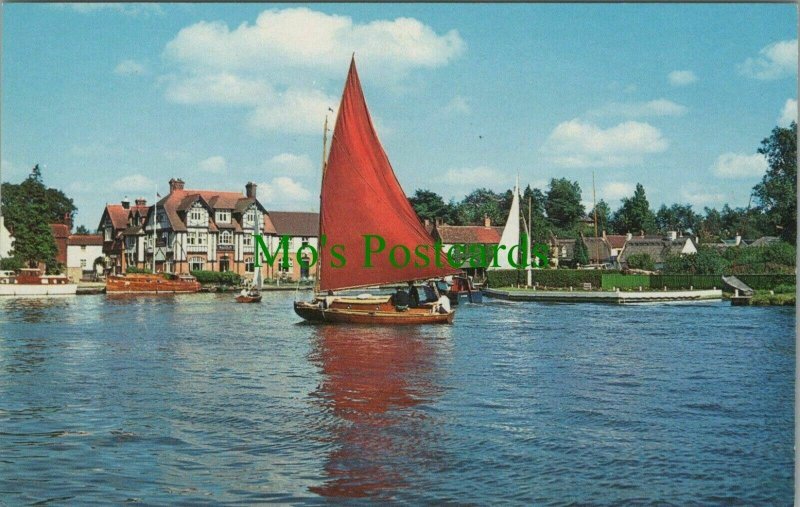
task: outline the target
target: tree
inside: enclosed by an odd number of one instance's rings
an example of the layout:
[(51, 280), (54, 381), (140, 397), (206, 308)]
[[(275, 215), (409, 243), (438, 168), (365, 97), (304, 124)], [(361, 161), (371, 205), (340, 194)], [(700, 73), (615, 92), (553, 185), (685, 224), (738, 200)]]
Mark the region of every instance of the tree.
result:
[(595, 209), (594, 208), (588, 215), (593, 221), (595, 216), (595, 211), (596, 209), (597, 215), (597, 225), (598, 231), (609, 231), (609, 224), (611, 217), (611, 211), (609, 205), (602, 199), (596, 203)]
[(795, 121), (787, 128), (776, 127), (768, 138), (763, 139), (757, 152), (766, 156), (769, 167), (761, 182), (753, 188), (759, 207), (764, 211), (768, 224), (774, 227), (784, 239), (792, 243), (796, 243), (797, 212), (796, 207), (797, 181), (797, 125)]
[(12, 230), (15, 238), (14, 255), (20, 261), (30, 265), (42, 262), (46, 263), (48, 271), (52, 272), (58, 268), (55, 258), (57, 251), (49, 224), (62, 221), (66, 217), (71, 219), (77, 209), (71, 200), (59, 190), (45, 187), (41, 170), (37, 163), (32, 170), (29, 176), (19, 184), (3, 183), (2, 188), (2, 206), (7, 227)]
[(584, 242), (582, 237), (578, 237), (575, 242), (573, 257), (574, 261), (579, 265), (585, 265), (589, 264), (589, 257), (588, 250)]
[(631, 198), (623, 198), (621, 208), (614, 214), (614, 227), (616, 232), (624, 234), (629, 232), (634, 233), (641, 231), (648, 232), (654, 232), (656, 229), (655, 215), (649, 207), (649, 203), (646, 197), (644, 187), (638, 182), (634, 194)]
[(689, 255), (668, 255), (665, 260), (663, 271), (668, 274), (721, 274), (727, 271), (729, 264), (718, 251), (713, 248), (701, 245), (697, 253)]
[(655, 265), (654, 261), (650, 255), (646, 253), (639, 253), (631, 255), (627, 258), (627, 264), (628, 268), (633, 269), (638, 269), (652, 271), (655, 269)]
[(78, 235), (88, 235), (92, 233), (83, 225), (79, 225), (76, 229), (75, 234)]
[(701, 220), (698, 232), (704, 242), (710, 241), (714, 241), (718, 239), (722, 228), (722, 220), (720, 212), (714, 208), (710, 208), (706, 207), (704, 210), (706, 216)]
[(446, 203), (442, 197), (433, 191), (422, 189), (416, 189), (414, 196), (410, 197), (409, 201), (417, 214), (421, 221), (427, 220), (434, 221), (438, 218), (442, 219), (447, 223), (453, 223), (455, 216), (454, 204), (450, 203)]
[(669, 231), (675, 231), (683, 233), (695, 233), (699, 225), (699, 216), (692, 210), (692, 206), (688, 204), (683, 205), (679, 204), (672, 204), (669, 208), (665, 205), (661, 206), (655, 216), (656, 226), (661, 233), (665, 233)]
[(508, 208), (504, 211), (502, 205), (505, 199), (505, 194), (498, 194), (486, 188), (480, 188), (467, 195), (456, 207), (456, 212), (457, 220), (462, 224), (482, 224), (485, 216), (487, 216), (491, 219), (492, 223), (500, 225), (505, 224), (508, 214)]
[(581, 189), (578, 183), (564, 178), (557, 179), (553, 178), (550, 183), (550, 187), (545, 198), (545, 208), (548, 220), (556, 227), (562, 229), (572, 229), (576, 225), (577, 221), (585, 215), (585, 210), (581, 200)]
[(543, 192), (537, 188), (531, 188), (529, 184), (523, 192), (522, 197), (521, 209), (526, 222), (530, 216), (530, 227), (531, 239), (536, 240), (546, 240), (548, 233), (548, 226), (544, 208), (545, 196)]

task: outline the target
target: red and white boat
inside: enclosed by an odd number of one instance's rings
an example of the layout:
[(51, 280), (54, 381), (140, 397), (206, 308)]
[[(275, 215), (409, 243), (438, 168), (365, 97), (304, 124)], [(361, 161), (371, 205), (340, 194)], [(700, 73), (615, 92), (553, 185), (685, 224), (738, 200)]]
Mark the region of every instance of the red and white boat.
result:
[(9, 271), (0, 272), (0, 296), (52, 296), (75, 295), (77, 290), (77, 284), (71, 283), (66, 275), (44, 275), (40, 269), (32, 268), (25, 268), (16, 273)]

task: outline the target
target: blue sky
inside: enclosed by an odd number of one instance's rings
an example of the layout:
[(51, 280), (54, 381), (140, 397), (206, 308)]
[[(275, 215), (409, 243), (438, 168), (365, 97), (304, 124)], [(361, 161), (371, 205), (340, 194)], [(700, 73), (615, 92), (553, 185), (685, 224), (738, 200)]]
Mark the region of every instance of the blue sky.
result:
[(598, 194), (616, 208), (638, 181), (645, 185), (652, 207), (675, 202), (704, 206), (747, 206), (751, 187), (760, 179), (766, 164), (755, 150), (776, 124), (788, 124), (797, 114), (797, 7), (793, 5), (588, 5), (281, 5), (137, 4), (65, 5), (7, 4), (3, 6), (2, 63), (2, 180), (20, 182), (36, 162), (43, 164), (46, 184), (64, 189), (79, 208), (77, 223), (95, 228), (105, 203), (141, 196), (151, 199), (156, 185), (164, 195), (169, 177), (182, 177), (190, 188), (242, 190), (247, 181), (259, 182), (259, 194), (267, 209), (317, 210), (322, 125), (327, 108), (337, 108), (351, 53), (355, 51), (364, 91), (383, 144), (407, 194), (422, 186), (457, 199), (480, 185), (500, 191), (513, 185), (514, 177), (543, 188), (552, 176), (578, 180), (590, 205), (593, 170)]

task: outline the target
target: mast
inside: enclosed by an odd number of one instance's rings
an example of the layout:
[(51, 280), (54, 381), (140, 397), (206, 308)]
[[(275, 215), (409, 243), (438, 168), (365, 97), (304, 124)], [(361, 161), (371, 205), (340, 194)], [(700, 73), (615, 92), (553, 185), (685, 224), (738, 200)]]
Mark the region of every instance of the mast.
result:
[[(326, 162), (327, 141), (328, 123), (328, 117), (326, 113), (324, 125), (323, 134), (322, 160), (321, 167), (322, 180), (324, 180), (325, 171), (327, 163)], [(320, 272), (321, 263), (318, 255), (317, 263), (315, 269), (315, 294), (319, 292), (320, 288)], [(322, 248), (321, 241), (321, 232), (322, 210), (322, 193), (320, 193), (319, 221), (320, 221), (318, 232), (318, 243), (317, 247), (320, 252)]]
[(594, 171), (592, 171), (593, 192), (594, 224), (595, 242), (594, 240), (595, 252), (595, 259), (599, 264), (598, 243), (598, 231), (596, 202), (595, 183)]

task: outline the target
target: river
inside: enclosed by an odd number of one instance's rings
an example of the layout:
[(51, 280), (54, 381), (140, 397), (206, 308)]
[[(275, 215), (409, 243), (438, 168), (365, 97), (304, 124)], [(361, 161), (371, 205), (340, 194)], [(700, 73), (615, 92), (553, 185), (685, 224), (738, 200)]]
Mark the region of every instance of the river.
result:
[(261, 305), (234, 304), (232, 295), (133, 297), (84, 296), (54, 299), (0, 299), (0, 500), (12, 505), (38, 502), (184, 504), (326, 503), (331, 497), (408, 503), (609, 504), (624, 502), (687, 504), (791, 504), (793, 497), (793, 458), (795, 342), (795, 308), (730, 307), (728, 303), (617, 306), (491, 302), (460, 307), (453, 326), (390, 328), (305, 325), (291, 310), (292, 293), (266, 293)]

